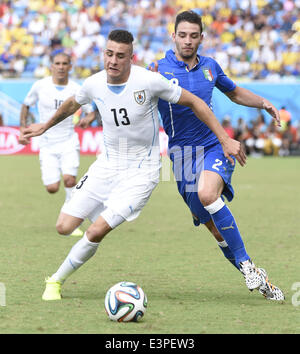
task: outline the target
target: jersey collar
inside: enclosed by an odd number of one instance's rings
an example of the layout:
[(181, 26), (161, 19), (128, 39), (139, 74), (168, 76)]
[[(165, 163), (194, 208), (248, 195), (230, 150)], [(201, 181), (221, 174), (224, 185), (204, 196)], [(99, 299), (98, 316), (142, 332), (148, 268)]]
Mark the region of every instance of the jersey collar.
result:
[(167, 51), (166, 56), (168, 59), (172, 61), (177, 65), (181, 67), (185, 67), (187, 71), (191, 71), (197, 67), (199, 67), (198, 66), (200, 62), (200, 57), (197, 53), (197, 63), (193, 68), (189, 70), (188, 67), (185, 62), (181, 61), (178, 60), (176, 56), (174, 51), (171, 49)]

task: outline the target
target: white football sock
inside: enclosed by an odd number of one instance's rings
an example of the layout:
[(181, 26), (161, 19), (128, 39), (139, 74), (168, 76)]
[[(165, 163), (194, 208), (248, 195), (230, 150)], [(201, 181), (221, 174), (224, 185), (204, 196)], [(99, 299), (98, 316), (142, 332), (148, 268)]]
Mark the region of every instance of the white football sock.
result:
[(66, 192), (65, 202), (68, 202), (70, 200), (72, 193), (72, 192), (74, 188), (75, 187), (67, 188), (69, 187), (65, 187), (65, 194)]
[(84, 235), (72, 248), (64, 262), (61, 265), (55, 274), (52, 275), (52, 278), (62, 283), (76, 270), (87, 261), (96, 253), (99, 243), (92, 242), (88, 240), (88, 239), (85, 233)]

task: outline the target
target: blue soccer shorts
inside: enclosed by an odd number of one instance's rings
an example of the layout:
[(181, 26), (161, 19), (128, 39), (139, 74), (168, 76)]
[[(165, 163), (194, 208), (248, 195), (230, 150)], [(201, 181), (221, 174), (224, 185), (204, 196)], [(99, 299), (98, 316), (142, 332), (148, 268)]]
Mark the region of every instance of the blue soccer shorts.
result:
[(231, 182), (231, 178), (235, 165), (231, 165), (224, 155), (222, 146), (218, 143), (208, 147), (181, 147), (171, 148), (169, 151), (169, 156), (173, 163), (173, 170), (179, 192), (192, 213), (194, 225), (197, 226), (201, 223), (204, 224), (210, 220), (211, 218), (210, 214), (205, 210), (198, 197), (198, 182), (200, 175), (203, 170), (208, 170), (218, 173), (222, 178), (225, 185), (222, 194), (222, 200), (225, 196), (228, 201), (230, 201), (234, 198), (234, 191)]

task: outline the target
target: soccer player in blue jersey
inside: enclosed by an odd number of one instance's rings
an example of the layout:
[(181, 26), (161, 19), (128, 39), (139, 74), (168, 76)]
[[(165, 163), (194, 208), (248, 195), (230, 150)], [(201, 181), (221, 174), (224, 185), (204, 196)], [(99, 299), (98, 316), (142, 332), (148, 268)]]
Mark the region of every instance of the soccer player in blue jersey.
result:
[[(231, 177), (235, 167), (224, 155), (222, 148), (215, 135), (204, 123), (199, 120), (189, 108), (177, 104), (173, 104), (159, 99), (159, 108), (164, 128), (169, 138), (169, 154), (173, 164), (173, 169), (179, 192), (192, 213), (194, 225), (204, 224), (216, 239), (226, 258), (243, 274), (248, 290), (258, 289), (260, 293), (268, 299), (275, 300), (284, 300), (284, 296), (281, 290), (269, 282), (265, 269), (255, 267), (246, 250), (236, 222), (229, 208), (225, 203), (225, 198), (229, 201), (233, 200), (234, 192), (231, 182)], [(168, 79), (203, 99), (212, 110), (212, 94), (215, 86), (235, 103), (251, 107), (265, 109), (276, 121), (280, 126), (279, 111), (266, 99), (256, 95), (250, 91), (238, 86), (226, 76), (220, 66), (214, 59), (196, 54), (203, 38), (201, 17), (193, 11), (185, 11), (177, 15), (175, 23), (175, 31), (173, 35), (173, 41), (175, 45), (175, 51), (171, 50), (167, 51), (165, 57), (157, 62), (152, 67)]]

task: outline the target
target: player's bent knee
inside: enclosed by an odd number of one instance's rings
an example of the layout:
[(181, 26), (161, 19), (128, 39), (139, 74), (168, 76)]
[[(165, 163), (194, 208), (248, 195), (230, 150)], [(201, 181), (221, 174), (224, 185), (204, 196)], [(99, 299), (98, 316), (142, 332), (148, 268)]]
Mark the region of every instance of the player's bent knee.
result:
[(103, 221), (100, 225), (99, 222), (91, 224), (86, 232), (86, 235), (89, 241), (94, 242), (100, 242), (105, 236), (108, 233), (113, 229), (103, 220)]
[(64, 178), (64, 186), (67, 188), (71, 188), (75, 186), (76, 184), (76, 178), (72, 176), (67, 176), (69, 177)]
[(57, 220), (56, 225), (56, 229), (59, 234), (64, 235), (70, 235), (74, 230), (80, 226), (83, 221), (83, 219), (61, 212)]
[(72, 233), (74, 229), (73, 228), (73, 227), (68, 226), (61, 222), (58, 222), (56, 225), (56, 229), (59, 234), (64, 235), (68, 235)]
[(58, 192), (59, 188), (59, 184), (52, 184), (54, 185), (50, 185), (46, 186), (46, 189), (48, 193), (53, 194), (57, 192)]
[(75, 229), (79, 227), (83, 220), (79, 218), (72, 217), (65, 214), (60, 214), (60, 215), (56, 223), (56, 229), (59, 234), (64, 235), (70, 235)]
[(198, 193), (199, 199), (203, 206), (207, 206), (212, 204), (213, 203), (217, 200), (219, 196), (217, 194), (208, 192), (209, 191), (198, 191)]

